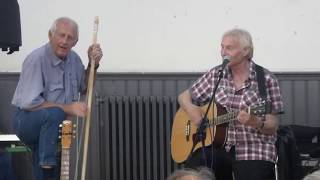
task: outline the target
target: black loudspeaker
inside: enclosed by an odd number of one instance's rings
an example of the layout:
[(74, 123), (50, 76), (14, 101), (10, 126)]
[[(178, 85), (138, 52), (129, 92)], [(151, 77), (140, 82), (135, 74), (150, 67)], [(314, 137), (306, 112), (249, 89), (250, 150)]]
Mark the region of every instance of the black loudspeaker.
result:
[(21, 31), (20, 14), (19, 5), (17, 1), (18, 0), (0, 0), (0, 49), (2, 49), (2, 51), (8, 51), (8, 54), (12, 54), (14, 51), (18, 51), (22, 43), (21, 42)]
[(305, 175), (311, 173), (316, 170), (320, 170), (320, 127), (301, 126), (299, 125), (290, 125), (295, 137), (297, 146), (300, 153), (302, 164), (303, 172)]
[(291, 128), (294, 134), (296, 141), (296, 143), (301, 154), (306, 154), (313, 158), (320, 158), (320, 127), (301, 126), (299, 125), (290, 125)]

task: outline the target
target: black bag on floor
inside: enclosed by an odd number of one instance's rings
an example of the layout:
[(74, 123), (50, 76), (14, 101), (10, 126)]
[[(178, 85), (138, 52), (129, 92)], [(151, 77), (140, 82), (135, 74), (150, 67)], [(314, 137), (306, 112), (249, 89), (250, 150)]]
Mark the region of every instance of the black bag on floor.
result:
[(278, 174), (279, 180), (298, 180), (302, 179), (304, 175), (303, 174), (301, 163), (300, 153), (297, 147), (294, 134), (290, 126), (280, 126), (278, 130), (278, 135), (276, 144), (277, 148), (278, 161), (277, 166), (278, 164)]

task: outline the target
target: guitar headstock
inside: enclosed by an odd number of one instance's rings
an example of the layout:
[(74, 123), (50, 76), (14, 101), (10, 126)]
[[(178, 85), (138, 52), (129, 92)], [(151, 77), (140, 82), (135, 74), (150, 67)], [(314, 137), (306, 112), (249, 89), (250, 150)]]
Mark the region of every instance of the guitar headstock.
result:
[(268, 102), (264, 101), (261, 101), (260, 103), (255, 106), (251, 107), (248, 108), (248, 112), (249, 114), (258, 115), (264, 115), (268, 112), (267, 110), (267, 106)]
[(65, 120), (62, 122), (61, 133), (61, 144), (63, 149), (68, 149), (71, 147), (72, 133), (73, 135), (72, 130), (72, 121), (70, 120)]

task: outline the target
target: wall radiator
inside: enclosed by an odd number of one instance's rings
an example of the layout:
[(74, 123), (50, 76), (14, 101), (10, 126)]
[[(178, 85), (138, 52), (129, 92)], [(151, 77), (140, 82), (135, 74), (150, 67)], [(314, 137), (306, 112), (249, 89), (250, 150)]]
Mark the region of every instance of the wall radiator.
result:
[(170, 147), (171, 127), (174, 115), (177, 110), (178, 106), (176, 97), (126, 97), (122, 96), (116, 97), (110, 97), (98, 98), (98, 107), (100, 156), (100, 179), (125, 180), (163, 180), (175, 169), (179, 166), (173, 162), (170, 152)]

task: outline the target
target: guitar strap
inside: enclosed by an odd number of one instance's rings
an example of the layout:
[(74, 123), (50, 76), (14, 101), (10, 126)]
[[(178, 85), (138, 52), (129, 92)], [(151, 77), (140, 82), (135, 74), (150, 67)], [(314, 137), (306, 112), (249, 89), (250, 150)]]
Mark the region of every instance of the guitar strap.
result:
[(262, 99), (266, 99), (267, 98), (266, 89), (265, 82), (264, 69), (260, 66), (256, 64), (255, 67), (255, 68), (257, 75), (258, 87), (260, 96)]
[(271, 102), (267, 100), (267, 95), (265, 81), (265, 76), (263, 67), (262, 67), (259, 65), (255, 64), (255, 68), (257, 75), (257, 80), (258, 84), (259, 94), (263, 101), (267, 102), (266, 103), (265, 109), (267, 114), (271, 112)]

